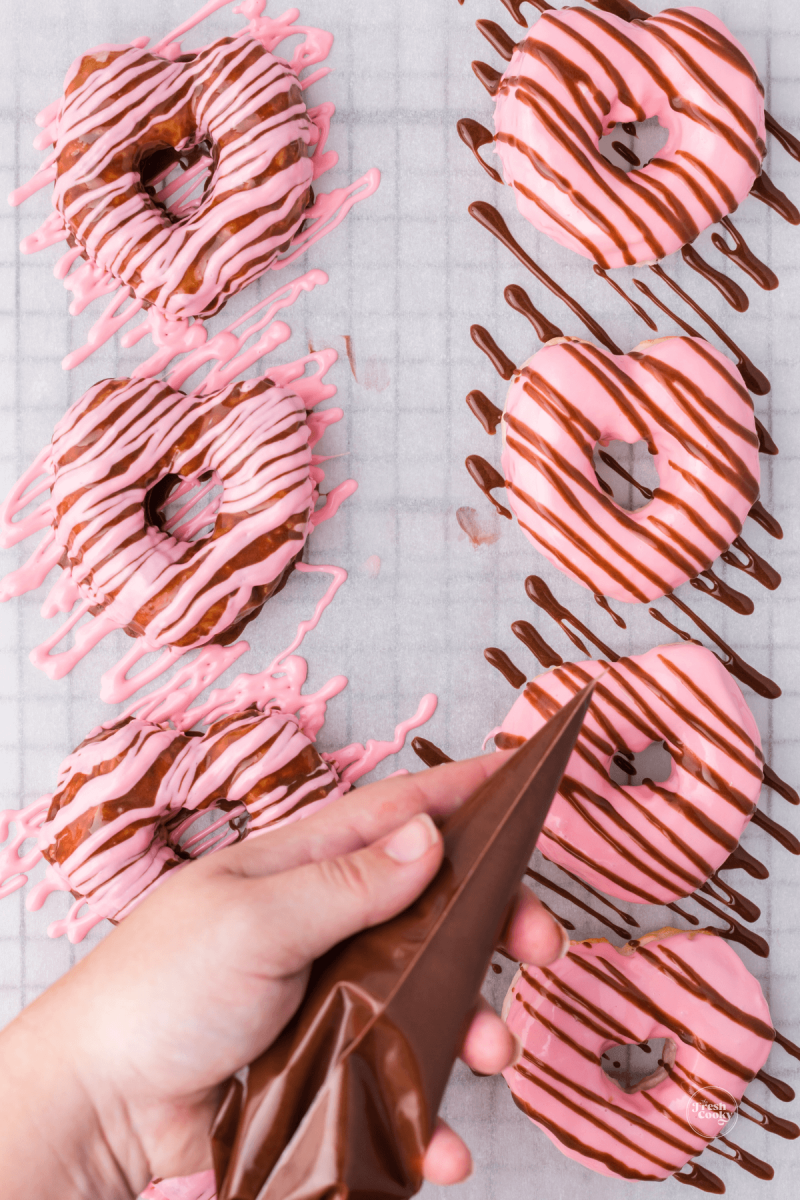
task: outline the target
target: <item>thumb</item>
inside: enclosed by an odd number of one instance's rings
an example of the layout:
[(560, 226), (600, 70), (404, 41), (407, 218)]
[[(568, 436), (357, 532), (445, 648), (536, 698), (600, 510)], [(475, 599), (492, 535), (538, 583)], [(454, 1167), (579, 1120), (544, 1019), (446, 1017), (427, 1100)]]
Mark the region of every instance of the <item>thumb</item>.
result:
[(441, 864), (443, 852), (442, 837), (429, 815), (423, 812), (375, 843), (344, 855), (306, 864), (287, 872), (247, 881), (249, 903), (264, 907), (264, 918), (277, 935), (270, 949), (272, 962), (285, 975), (296, 973), (345, 938), (393, 917), (409, 906), (432, 880)]

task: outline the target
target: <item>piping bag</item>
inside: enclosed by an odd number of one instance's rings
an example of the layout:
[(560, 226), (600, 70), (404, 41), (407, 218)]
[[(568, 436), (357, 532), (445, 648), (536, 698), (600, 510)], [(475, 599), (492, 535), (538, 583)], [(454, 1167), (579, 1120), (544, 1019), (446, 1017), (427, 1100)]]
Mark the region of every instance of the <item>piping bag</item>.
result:
[(594, 685), (590, 684), (565, 705), (443, 824), (444, 858), (440, 871), (422, 895), (405, 912), (338, 945), (314, 964), (303, 1003), (273, 1045), (230, 1083), (211, 1134), (219, 1200), (397, 1200), (414, 1195), (422, 1185), (422, 1163), (445, 1088), (518, 887), (579, 734)]

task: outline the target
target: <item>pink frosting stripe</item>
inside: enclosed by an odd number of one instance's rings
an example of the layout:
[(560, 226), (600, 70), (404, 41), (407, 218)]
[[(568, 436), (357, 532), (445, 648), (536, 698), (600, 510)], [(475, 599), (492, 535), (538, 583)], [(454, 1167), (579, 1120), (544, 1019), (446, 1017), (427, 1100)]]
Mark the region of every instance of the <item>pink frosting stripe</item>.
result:
[[(583, 730), (537, 844), (547, 858), (610, 895), (638, 903), (669, 903), (694, 892), (733, 851), (755, 810), (762, 784), (763, 758), (758, 728), (738, 687), (713, 653), (699, 645), (681, 643), (655, 648), (642, 655), (626, 657), (613, 664), (591, 660), (546, 671), (529, 683), (502, 723), (502, 734), (525, 739), (542, 727), (551, 714), (593, 678), (599, 680)], [(608, 772), (615, 754), (638, 754), (652, 743), (663, 741), (673, 760), (670, 777), (661, 784), (620, 785), (612, 781)]]
[[(545, 970), (523, 965), (511, 984), (504, 1011), (508, 1026), (523, 1044), (523, 1056), (504, 1074), (516, 1103), (564, 1154), (600, 1174), (635, 1180), (667, 1178), (704, 1149), (723, 1129), (703, 1101), (720, 1104), (729, 1114), (769, 1055), (773, 1034), (769, 1010), (759, 984), (724, 941), (709, 931), (683, 932), (667, 929), (640, 937), (618, 950), (603, 938), (572, 942), (568, 955)], [(660, 1068), (634, 1093), (624, 1091), (603, 1071), (601, 1057), (614, 1046), (669, 1038)], [(691, 1106), (695, 1093), (701, 1103)]]

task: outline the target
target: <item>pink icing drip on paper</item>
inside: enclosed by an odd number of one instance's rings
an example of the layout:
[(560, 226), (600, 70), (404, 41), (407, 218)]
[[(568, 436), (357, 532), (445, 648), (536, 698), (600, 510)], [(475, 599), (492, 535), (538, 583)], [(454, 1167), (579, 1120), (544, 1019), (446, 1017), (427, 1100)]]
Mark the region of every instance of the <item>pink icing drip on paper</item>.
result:
[[(391, 741), (367, 740), (366, 747), (356, 742), (332, 753), (323, 755), (326, 760), (334, 763), (341, 779), (350, 785), (372, 770), (386, 758), (399, 752), (403, 747), (409, 732), (428, 722), (435, 712), (438, 702), (437, 695), (427, 693), (421, 700), (416, 713), (411, 717), (396, 726), (394, 737)], [(394, 772), (400, 774), (406, 772)]]

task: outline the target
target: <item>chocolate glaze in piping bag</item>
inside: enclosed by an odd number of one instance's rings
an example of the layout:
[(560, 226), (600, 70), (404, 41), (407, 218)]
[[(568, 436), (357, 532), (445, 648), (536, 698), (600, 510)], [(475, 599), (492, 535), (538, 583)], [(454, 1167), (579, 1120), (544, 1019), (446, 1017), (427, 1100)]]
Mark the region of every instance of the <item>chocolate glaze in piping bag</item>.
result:
[(435, 880), (414, 904), (396, 918), (347, 941), (316, 964), (303, 1006), (271, 1048), (230, 1086), (212, 1134), (220, 1200), (320, 1200), (324, 1197), (411, 1196), (422, 1186), (422, 1162), (442, 1096), (510, 904), (579, 731), (592, 692), (585, 688), (466, 802), (444, 825), (445, 860)]

